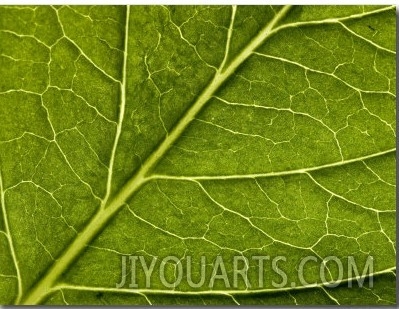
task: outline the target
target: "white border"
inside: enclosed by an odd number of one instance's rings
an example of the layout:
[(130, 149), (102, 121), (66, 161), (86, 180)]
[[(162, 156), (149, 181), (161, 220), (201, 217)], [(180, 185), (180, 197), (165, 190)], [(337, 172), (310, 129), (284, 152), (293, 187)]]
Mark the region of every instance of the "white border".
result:
[(285, 0), (250, 0), (246, 1), (242, 0), (196, 0), (192, 1), (188, 0), (130, 0), (119, 0), (115, 1), (109, 0), (82, 0), (84, 1), (75, 0), (65, 1), (59, 0), (3, 0), (0, 5), (60, 5), (64, 4), (77, 5), (92, 5), (96, 4), (101, 5), (158, 5), (162, 4), (179, 5), (191, 5), (195, 4), (202, 5), (229, 5), (233, 4), (244, 5), (282, 5), (286, 4), (301, 5), (395, 5), (399, 6), (399, 0), (384, 0), (380, 2), (377, 0), (337, 0), (333, 1), (319, 0), (297, 0), (293, 1)]

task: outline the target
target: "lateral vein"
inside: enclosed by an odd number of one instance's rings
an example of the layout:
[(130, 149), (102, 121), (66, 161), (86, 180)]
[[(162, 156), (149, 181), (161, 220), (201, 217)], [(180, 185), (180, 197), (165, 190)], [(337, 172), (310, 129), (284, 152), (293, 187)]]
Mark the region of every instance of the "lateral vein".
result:
[(14, 246), (12, 237), (10, 231), (8, 219), (7, 212), (5, 204), (5, 195), (3, 185), (2, 174), (0, 169), (0, 202), (4, 220), (5, 232), (6, 237), (8, 240), (10, 250), (16, 272), (16, 274), (18, 285), (18, 292), (16, 302), (19, 302), (22, 296), (22, 280), (21, 276)]
[(266, 177), (275, 177), (291, 175), (300, 174), (304, 174), (328, 168), (337, 167), (366, 160), (377, 157), (396, 152), (396, 147), (382, 152), (377, 153), (343, 161), (339, 161), (322, 165), (311, 167), (293, 170), (272, 172), (264, 173), (246, 174), (230, 175), (206, 176), (180, 176), (160, 174), (155, 174), (149, 177), (149, 179), (185, 180), (193, 181), (208, 180), (217, 180), (240, 179), (250, 179)]
[(117, 148), (122, 130), (123, 122), (125, 114), (126, 100), (126, 91), (127, 85), (126, 81), (127, 67), (127, 62), (128, 40), (128, 34), (130, 11), (130, 6), (127, 6), (126, 15), (125, 35), (124, 40), (124, 54), (123, 63), (122, 82), (120, 85), (121, 101), (120, 103), (119, 118), (116, 130), (116, 133), (110, 159), (108, 174), (106, 190), (106, 194), (103, 200), (102, 207), (105, 206), (110, 196), (112, 184), (113, 171), (115, 160)]
[(226, 62), (227, 62), (230, 48), (231, 42), (231, 36), (232, 38), (234, 24), (237, 7), (238, 6), (234, 5), (233, 4), (232, 9), (230, 24), (227, 34), (225, 52), (224, 57), (218, 71), (221, 72), (225, 66)]
[[(125, 289), (105, 287), (85, 286), (80, 286), (64, 284), (61, 284), (54, 287), (51, 292), (54, 292), (62, 290), (74, 290), (83, 291), (119, 293), (134, 294), (138, 294), (155, 295), (159, 294), (164, 295), (191, 295), (195, 296), (202, 295), (254, 295), (266, 293), (286, 292), (300, 290), (315, 288), (321, 288), (333, 282), (328, 282), (324, 283), (321, 283), (290, 287), (276, 289), (271, 288), (247, 290), (213, 290), (191, 291), (168, 290), (156, 289)], [(396, 271), (396, 267), (380, 270), (366, 276), (353, 277), (340, 280), (341, 284), (365, 278), (383, 275)]]

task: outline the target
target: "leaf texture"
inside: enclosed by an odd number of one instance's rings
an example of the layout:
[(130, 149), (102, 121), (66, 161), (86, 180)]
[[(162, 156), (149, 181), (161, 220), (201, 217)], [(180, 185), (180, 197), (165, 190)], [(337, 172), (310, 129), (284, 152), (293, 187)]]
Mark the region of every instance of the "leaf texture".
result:
[[(0, 226), (0, 304), (173, 304), (345, 304), (396, 304), (396, 147), (396, 69), (395, 6), (163, 6), (0, 6), (0, 178), (1, 215)], [(141, 254), (149, 261), (154, 257), (176, 256), (186, 268), (187, 257), (205, 256), (207, 279), (212, 275), (212, 264), (217, 255), (230, 262), (234, 256), (287, 256), (284, 268), (289, 284), (278, 289), (270, 283), (282, 278), (270, 271), (263, 288), (257, 288), (256, 269), (249, 269), (250, 289), (242, 282), (235, 288), (226, 288), (219, 283), (210, 289), (207, 284), (194, 290), (185, 282), (167, 289), (160, 280), (159, 269), (155, 269), (150, 288), (145, 288), (145, 275), (137, 277), (140, 288), (115, 288), (121, 277), (121, 257)], [(327, 256), (337, 256), (345, 262), (350, 255), (362, 266), (373, 255), (374, 267), (365, 282), (373, 278), (374, 287), (347, 285), (356, 279), (345, 272), (341, 285), (332, 289), (317, 282), (319, 268), (313, 267), (305, 274), (308, 285), (301, 284), (297, 275), (299, 261), (306, 256), (314, 256), (320, 264)], [(176, 279), (176, 271), (172, 264), (165, 273), (170, 283)], [(338, 271), (332, 266), (328, 268), (331, 280), (337, 277)], [(228, 278), (233, 281), (232, 264), (226, 263)]]

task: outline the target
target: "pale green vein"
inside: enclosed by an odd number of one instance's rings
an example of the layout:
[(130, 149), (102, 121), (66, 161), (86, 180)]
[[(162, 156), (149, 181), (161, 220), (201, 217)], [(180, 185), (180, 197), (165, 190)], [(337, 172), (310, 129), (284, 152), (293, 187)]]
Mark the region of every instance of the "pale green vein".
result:
[(114, 168), (114, 164), (117, 150), (117, 148), (122, 130), (123, 122), (125, 114), (126, 103), (127, 79), (127, 60), (128, 42), (130, 11), (130, 6), (127, 6), (126, 13), (125, 35), (124, 38), (124, 52), (122, 78), (122, 82), (120, 86), (121, 99), (119, 111), (119, 118), (118, 123), (116, 129), (116, 133), (110, 159), (107, 181), (106, 192), (105, 196), (102, 203), (102, 207), (104, 207), (108, 201), (111, 193), (113, 172)]
[(391, 95), (391, 96), (396, 97), (396, 95), (388, 91), (374, 91), (361, 89), (354, 86), (339, 77), (333, 73), (330, 73), (311, 68), (304, 65), (300, 63), (284, 58), (257, 52), (254, 52), (254, 55), (258, 55), (258, 56), (276, 60), (283, 62), (292, 64), (296, 66), (300, 67), (306, 71), (308, 71), (333, 77), (335, 79), (336, 79), (344, 84), (350, 88), (358, 92), (359, 93), (379, 93)]
[(275, 242), (280, 243), (289, 247), (291, 247), (304, 250), (310, 250), (314, 252), (315, 253), (312, 248), (303, 247), (294, 245), (275, 238), (267, 233), (262, 229), (253, 223), (250, 217), (248, 217), (241, 213), (237, 211), (228, 208), (217, 201), (216, 201), (204, 187), (200, 182), (196, 182), (197, 184), (206, 196), (216, 205), (222, 209), (227, 212), (229, 212), (243, 219), (248, 222), (250, 226), (261, 233), (266, 237), (268, 238), (267, 240), (271, 241), (271, 243)]
[(340, 305), (340, 304), (337, 299), (330, 294), (325, 288), (323, 285), (321, 288), (324, 292), (335, 304)]
[[(306, 117), (311, 119), (319, 123), (330, 132), (333, 136), (340, 155), (342, 161), (344, 160), (344, 156), (343, 155), (341, 146), (336, 134), (338, 133), (332, 129), (327, 125), (320, 119), (316, 118), (311, 115), (307, 113), (296, 111), (295, 111), (291, 108), (279, 108), (260, 105), (255, 104), (247, 104), (241, 103), (229, 102), (219, 97), (215, 96), (214, 95), (215, 98), (224, 103), (233, 106), (238, 106), (250, 108), (256, 108), (268, 110), (273, 110), (278, 112), (283, 111), (288, 112), (294, 115), (298, 115)], [(275, 142), (274, 142), (271, 140), (274, 144), (279, 144)]]
[[(42, 45), (48, 49), (50, 49), (50, 47), (48, 46), (43, 42), (37, 38), (33, 35), (27, 35), (19, 34), (15, 32), (8, 30), (0, 30), (0, 32), (5, 33), (11, 34), (20, 38), (29, 38), (33, 39), (38, 43)], [(24, 61), (23, 59), (22, 61)]]
[(364, 166), (373, 174), (378, 178), (378, 180), (390, 186), (395, 187), (396, 187), (396, 184), (390, 183), (389, 182), (385, 180), (379, 175), (371, 168), (366, 164), (367, 163), (363, 161)]
[(228, 58), (230, 48), (232, 33), (233, 35), (234, 24), (237, 7), (236, 5), (233, 5), (232, 8), (230, 24), (227, 34), (226, 44), (224, 57), (222, 62), (220, 66), (218, 71), (221, 72), (222, 72), (223, 68), (224, 68)]
[[(202, 57), (198, 51), (197, 46), (193, 44), (187, 39), (185, 37), (182, 32), (181, 28), (187, 21), (183, 23), (179, 26), (172, 20), (172, 17), (169, 9), (165, 6), (162, 7), (166, 10), (167, 10), (169, 16), (169, 20), (170, 22), (177, 30), (181, 39), (193, 49), (199, 59), (207, 66), (215, 70), (216, 71), (218, 71), (218, 69), (214, 66), (210, 64), (202, 58)], [(190, 17), (189, 20), (191, 19)]]
[(361, 157), (334, 162), (322, 165), (305, 168), (298, 169), (294, 170), (270, 172), (264, 173), (247, 174), (227, 175), (203, 176), (179, 176), (169, 175), (155, 174), (149, 177), (149, 179), (158, 179), (181, 180), (190, 180), (188, 181), (197, 180), (217, 180), (240, 179), (251, 179), (265, 177), (277, 177), (290, 175), (301, 174), (307, 173), (324, 169), (341, 166), (357, 162), (361, 162), (365, 160), (377, 157), (396, 152), (396, 148), (392, 148), (381, 152), (368, 155)]
[(17, 298), (15, 301), (18, 303), (21, 299), (23, 290), (22, 289), (22, 278), (20, 272), (19, 265), (16, 254), (15, 250), (8, 220), (8, 216), (5, 204), (5, 192), (3, 186), (3, 184), (2, 173), (0, 169), (0, 199), (1, 207), (3, 215), (3, 219), (5, 228), (5, 233), (8, 240), (10, 250), (14, 265), (15, 268), (18, 285), (18, 289)]
[(1, 141), (0, 139), (0, 144), (11, 143), (15, 141), (17, 141), (23, 139), (27, 136), (30, 136), (35, 137), (42, 140), (47, 142), (51, 142), (51, 140), (50, 140), (45, 137), (37, 135), (35, 133), (27, 131), (25, 131), (25, 132), (18, 136), (14, 138), (7, 140)]
[(61, 98), (63, 101), (63, 96), (62, 92), (69, 92), (73, 94), (75, 96), (83, 101), (87, 106), (95, 111), (98, 115), (100, 117), (109, 123), (113, 125), (117, 125), (118, 124), (114, 121), (110, 119), (109, 119), (103, 114), (99, 111), (97, 107), (91, 104), (82, 96), (73, 91), (73, 89), (61, 88), (57, 86), (48, 86), (48, 87), (44, 92), (44, 93), (49, 89), (56, 89), (60, 91), (61, 93)]
[(159, 227), (151, 222), (140, 216), (133, 211), (131, 207), (127, 206), (128, 211), (137, 219), (149, 226), (159, 231), (164, 234), (172, 237), (184, 242), (184, 241), (189, 240), (194, 240), (203, 241), (212, 245), (219, 249), (224, 250), (231, 251), (240, 254), (244, 253), (242, 251), (222, 246), (210, 240), (205, 237), (207, 232), (207, 231), (200, 237), (196, 236), (192, 236), (184, 237), (170, 231), (166, 229)]
[(367, 42), (368, 43), (372, 45), (378, 49), (380, 49), (392, 54), (395, 54), (396, 56), (396, 52), (379, 45), (376, 43), (360, 35), (348, 27), (343, 23), (342, 22), (338, 22), (342, 27), (353, 35), (362, 40)]
[[(328, 283), (317, 283), (293, 287), (257, 289), (235, 290), (211, 290), (189, 291), (172, 290), (152, 289), (126, 289), (106, 287), (84, 286), (64, 284), (60, 284), (51, 289), (51, 292), (55, 292), (61, 290), (72, 290), (83, 291), (100, 292), (117, 293), (132, 294), (161, 295), (181, 296), (222, 295), (255, 295), (280, 292), (287, 292), (324, 287), (336, 282), (330, 282)], [(396, 270), (396, 267), (392, 267), (363, 276), (347, 278), (340, 280), (340, 284), (344, 284), (350, 282), (354, 282), (357, 280), (361, 280), (365, 278), (378, 276), (391, 273)]]
[(318, 20), (299, 22), (295, 22), (287, 24), (284, 24), (274, 29), (273, 32), (276, 33), (284, 29), (291, 28), (295, 28), (305, 26), (317, 25), (328, 24), (338, 24), (342, 26), (352, 34), (361, 39), (367, 42), (380, 49), (396, 55), (396, 52), (388, 49), (377, 44), (376, 43), (361, 36), (343, 24), (343, 22), (350, 20), (357, 19), (368, 16), (384, 12), (395, 9), (395, 6), (387, 6), (389, 7), (384, 7), (380, 9), (363, 13), (357, 14), (352, 15), (339, 18), (330, 18), (322, 20)]
[(8, 275), (0, 274), (0, 277), (5, 278), (12, 278), (18, 280), (17, 276), (12, 275)]
[(65, 132), (72, 131), (76, 131), (82, 138), (87, 146), (90, 150), (92, 154), (96, 157), (96, 159), (100, 165), (104, 167), (104, 168), (108, 168), (108, 167), (100, 158), (98, 154), (93, 148), (91, 144), (89, 142), (86, 137), (76, 125), (75, 127), (74, 127), (70, 129), (66, 129), (57, 134), (57, 135)]
[[(396, 257), (396, 242), (393, 241), (388, 235), (383, 228), (381, 223), (380, 216), (380, 212), (377, 212), (376, 214), (379, 226), (380, 226), (380, 232), (384, 235), (391, 245), (394, 252)], [(396, 213), (396, 210), (393, 211)]]
[(273, 140), (261, 135), (256, 134), (252, 134), (236, 131), (233, 130), (217, 124), (209, 121), (207, 121), (200, 119), (196, 119), (196, 121), (212, 126), (216, 127), (223, 130), (235, 135), (240, 135), (250, 137), (259, 138), (267, 141), (274, 144), (275, 145), (281, 143), (287, 142), (289, 141), (275, 142)]
[(352, 201), (348, 199), (343, 196), (336, 193), (330, 190), (324, 186), (314, 178), (311, 174), (307, 173), (306, 173), (309, 178), (318, 186), (322, 189), (327, 192), (333, 196), (337, 197), (337, 198), (345, 201), (353, 205), (360, 206), (360, 207), (370, 211), (376, 212), (377, 213), (381, 211), (374, 208), (368, 207)]
[(72, 44), (73, 44), (75, 48), (77, 48), (81, 55), (98, 70), (107, 77), (113, 81), (120, 84), (122, 82), (116, 79), (105, 71), (94, 62), (82, 49), (79, 45), (66, 35), (63, 25), (59, 16), (59, 13), (57, 9), (53, 8), (55, 10), (58, 20), (58, 22), (62, 30), (63, 36), (64, 37)]
[(67, 305), (68, 305), (70, 304), (66, 301), (65, 296), (62, 290), (60, 292), (64, 303)]
[(58, 150), (64, 159), (67, 164), (69, 168), (79, 181), (83, 183), (84, 185), (88, 187), (91, 193), (95, 199), (101, 200), (101, 198), (95, 194), (93, 188), (89, 183), (82, 179), (82, 177), (77, 173), (67, 156), (64, 151), (59, 144), (56, 139), (56, 137), (54, 137), (54, 138), (51, 142), (55, 144)]

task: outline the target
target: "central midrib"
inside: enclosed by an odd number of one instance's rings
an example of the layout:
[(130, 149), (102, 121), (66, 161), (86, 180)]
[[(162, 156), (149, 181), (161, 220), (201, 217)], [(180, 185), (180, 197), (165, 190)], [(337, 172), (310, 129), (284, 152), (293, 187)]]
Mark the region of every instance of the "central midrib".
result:
[[(41, 278), (27, 293), (21, 304), (27, 305), (34, 304), (39, 304), (50, 292), (56, 281), (59, 277), (75, 260), (78, 256), (85, 248), (87, 244), (91, 242), (125, 203), (146, 181), (150, 180), (148, 173), (152, 170), (163, 156), (181, 135), (188, 125), (218, 89), (235, 71), (265, 40), (272, 32), (273, 27), (287, 14), (291, 6), (284, 6), (274, 17), (248, 44), (230, 63), (224, 70), (218, 70), (209, 84), (202, 92), (194, 103), (181, 118), (170, 133), (157, 148), (147, 159), (136, 173), (123, 187), (111, 202), (105, 207), (100, 209), (83, 230), (78, 235), (64, 251), (63, 253)], [(124, 72), (123, 81), (123, 93), (126, 93), (126, 72)], [(127, 53), (128, 36), (125, 32), (125, 53)], [(126, 24), (128, 25), (129, 17), (129, 6), (127, 10)]]

